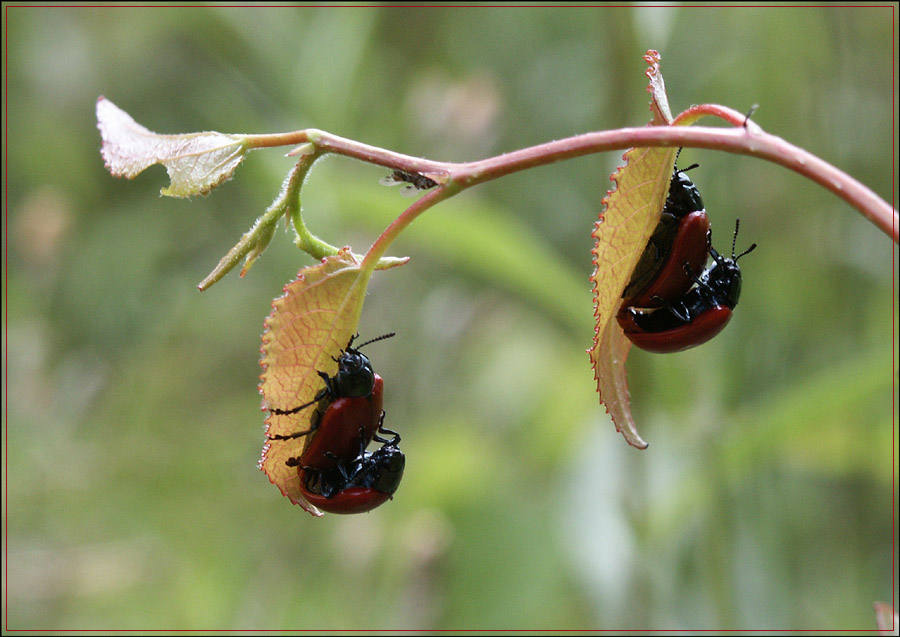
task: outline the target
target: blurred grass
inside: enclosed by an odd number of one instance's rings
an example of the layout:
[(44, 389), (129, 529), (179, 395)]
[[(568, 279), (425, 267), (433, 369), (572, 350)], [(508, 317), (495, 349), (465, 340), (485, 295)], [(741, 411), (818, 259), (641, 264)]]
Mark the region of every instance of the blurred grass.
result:
[[(644, 123), (648, 117), (641, 53), (657, 47), (674, 112), (700, 101), (761, 108), (753, 117), (766, 129), (824, 157), (889, 199), (896, 188), (896, 32), (895, 8), (297, 8), (193, 7), (47, 8), (6, 6), (6, 234), (7, 388), (5, 415), (6, 628), (22, 630), (421, 629), (874, 629), (872, 601), (896, 599), (897, 247), (835, 197), (772, 165), (686, 149), (720, 242), (738, 216), (744, 238), (761, 246), (746, 262), (742, 306), (723, 335), (699, 349), (668, 357), (633, 352), (629, 373), (636, 418), (651, 449), (638, 453), (625, 444), (596, 401), (586, 350), (591, 341), (590, 232), (620, 153), (557, 164), (482, 186), (427, 213), (391, 249), (413, 261), (374, 278), (360, 331), (400, 335), (369, 353), (385, 380), (388, 420), (403, 433), (409, 468), (395, 501), (366, 516), (311, 518), (280, 496), (255, 465), (263, 439), (257, 387), (259, 336), (271, 300), (308, 260), (280, 233), (244, 280), (231, 275), (201, 295), (195, 287), (273, 199), (291, 163), (278, 152), (254, 153), (232, 181), (205, 198), (185, 202), (158, 197), (166, 176), (157, 168), (130, 182), (112, 179), (103, 169), (92, 107), (102, 93), (154, 131), (276, 132), (311, 127), (439, 160), (476, 159), (575, 133)], [(335, 158), (317, 167), (303, 194), (310, 229), (329, 241), (362, 250), (409, 201), (376, 183), (383, 171)]]

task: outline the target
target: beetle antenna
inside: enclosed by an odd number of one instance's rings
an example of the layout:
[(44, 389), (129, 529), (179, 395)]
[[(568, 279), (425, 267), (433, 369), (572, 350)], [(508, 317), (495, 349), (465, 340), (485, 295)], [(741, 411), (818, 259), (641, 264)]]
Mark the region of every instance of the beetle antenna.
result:
[[(343, 351), (349, 350), (351, 347), (354, 340), (359, 337), (359, 333), (357, 332), (351, 336), (346, 347), (345, 347)], [(333, 357), (331, 357), (335, 360), (338, 360)]]
[(740, 258), (745, 255), (751, 252), (757, 247), (757, 243), (754, 243), (747, 249), (735, 257), (734, 260), (735, 262)]
[(695, 163), (687, 167), (688, 168), (678, 169), (677, 162), (680, 155), (683, 149), (683, 146), (677, 150), (674, 166), (674, 173), (686, 172), (695, 168), (699, 167), (699, 164)]
[(361, 349), (363, 346), (389, 338), (394, 337), (397, 333), (391, 332), (365, 342), (358, 346), (354, 349)]
[(739, 228), (739, 217), (736, 221), (735, 230), (733, 238), (732, 255), (732, 261), (736, 262), (740, 258), (745, 255), (753, 251), (757, 246), (756, 242), (747, 249), (735, 257), (735, 253), (736, 239), (738, 234)]

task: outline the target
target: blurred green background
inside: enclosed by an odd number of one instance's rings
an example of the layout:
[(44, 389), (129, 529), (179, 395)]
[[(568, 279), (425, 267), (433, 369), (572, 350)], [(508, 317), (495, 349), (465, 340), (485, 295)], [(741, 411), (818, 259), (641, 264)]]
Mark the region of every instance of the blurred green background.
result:
[[(289, 503), (255, 466), (264, 438), (258, 386), (260, 333), (271, 301), (309, 260), (283, 232), (243, 280), (234, 273), (203, 294), (195, 287), (273, 199), (292, 163), (280, 150), (252, 153), (231, 183), (190, 202), (157, 196), (168, 180), (158, 166), (130, 182), (110, 177), (102, 166), (93, 105), (103, 94), (153, 131), (278, 132), (313, 127), (393, 150), (440, 160), (472, 160), (587, 131), (641, 125), (649, 119), (643, 51), (658, 48), (673, 113), (696, 103), (718, 102), (743, 111), (758, 102), (755, 122), (850, 173), (889, 201), (896, 189), (896, 8), (238, 8), (25, 8), (7, 7), (7, 330), (5, 626), (10, 629), (873, 629), (873, 601), (895, 599), (896, 493), (897, 247), (844, 202), (791, 172), (758, 160), (687, 148), (681, 162), (702, 164), (691, 176), (701, 190), (721, 248), (741, 217), (740, 247), (760, 245), (745, 261), (742, 304), (724, 334), (698, 349), (669, 356), (632, 351), (628, 366), (634, 413), (649, 450), (630, 449), (597, 402), (587, 354), (592, 338), (590, 234), (621, 153), (606, 153), (514, 175), (465, 193), (420, 217), (390, 252), (413, 257), (408, 266), (375, 275), (360, 328), (365, 338), (396, 330), (399, 337), (366, 349), (386, 383), (388, 425), (402, 432), (408, 471), (394, 501), (367, 515), (315, 519)], [(335, 157), (319, 164), (304, 190), (305, 217), (313, 233), (361, 252), (411, 200), (377, 184), (385, 170)]]

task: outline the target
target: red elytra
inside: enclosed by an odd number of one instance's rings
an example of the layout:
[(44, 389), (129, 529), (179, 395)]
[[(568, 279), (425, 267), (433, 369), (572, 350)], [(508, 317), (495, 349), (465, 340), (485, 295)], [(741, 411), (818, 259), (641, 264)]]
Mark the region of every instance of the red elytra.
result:
[(705, 266), (709, 245), (709, 222), (700, 193), (686, 173), (698, 165), (694, 164), (682, 170), (677, 169), (677, 158), (670, 181), (668, 193), (658, 222), (632, 273), (631, 277), (622, 294), (624, 306), (650, 308), (660, 307), (677, 301), (693, 285), (693, 279), (685, 273), (684, 266), (687, 262), (693, 272), (701, 272)]
[(383, 410), (383, 379), (375, 373), (374, 388), (369, 396), (354, 398), (339, 398), (328, 404), (315, 427), (310, 440), (299, 459), (298, 466), (326, 470), (336, 467), (339, 460), (348, 461), (356, 457), (359, 451), (362, 436), (366, 446), (372, 439), (379, 427)]
[[(328, 498), (322, 495), (308, 491), (305, 486), (301, 488), (308, 502), (325, 512), (339, 514), (351, 514), (368, 512), (384, 503), (391, 498), (393, 494), (381, 492), (369, 487), (348, 487)], [(300, 470), (301, 485), (305, 485), (307, 477), (304, 470)]]
[(395, 434), (390, 440), (374, 435), (375, 440), (384, 444), (374, 452), (367, 452), (361, 438), (358, 455), (351, 459), (345, 458), (340, 460), (335, 468), (324, 471), (309, 467), (297, 467), (301, 490), (306, 500), (325, 512), (348, 514), (368, 512), (392, 498), (402, 479), (405, 466), (405, 455), (399, 450), (400, 434), (380, 427), (379, 432)]
[(709, 246), (710, 222), (705, 210), (691, 212), (682, 218), (679, 224), (669, 253), (661, 269), (645, 288), (633, 296), (624, 300), (623, 305), (627, 307), (650, 308), (658, 307), (682, 297), (694, 283), (694, 279), (685, 269), (685, 263), (690, 267), (690, 272), (701, 272), (706, 264)]
[(659, 332), (646, 332), (635, 323), (637, 311), (630, 309), (619, 313), (618, 320), (629, 340), (635, 345), (643, 350), (655, 353), (671, 353), (683, 351), (705, 343), (720, 333), (728, 323), (732, 315), (732, 309), (722, 305), (717, 305), (704, 310), (690, 321), (672, 329)]
[(756, 248), (755, 243), (739, 255), (734, 254), (739, 226), (739, 218), (735, 224), (731, 257), (722, 257), (711, 245), (708, 250), (714, 261), (712, 266), (698, 277), (685, 267), (685, 271), (698, 285), (686, 292), (682, 297), (659, 308), (644, 310), (633, 307), (621, 307), (617, 315), (617, 319), (627, 338), (640, 348), (654, 353), (668, 353), (681, 351), (705, 343), (722, 331), (729, 321), (741, 295), (742, 277), (738, 260)]

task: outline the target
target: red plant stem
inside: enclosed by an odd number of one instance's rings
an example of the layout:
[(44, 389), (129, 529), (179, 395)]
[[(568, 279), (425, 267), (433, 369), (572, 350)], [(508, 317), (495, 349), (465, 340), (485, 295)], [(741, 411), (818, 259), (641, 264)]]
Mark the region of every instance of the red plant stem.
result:
[[(894, 208), (864, 185), (828, 163), (778, 137), (761, 131), (755, 123), (749, 122), (747, 127), (717, 128), (694, 126), (653, 126), (588, 133), (527, 148), (479, 161), (464, 163), (437, 162), (404, 155), (312, 129), (279, 135), (257, 135), (244, 137), (250, 147), (274, 146), (310, 142), (322, 150), (393, 168), (426, 174), (443, 186), (416, 202), (386, 232), (392, 238), (413, 219), (401, 221), (408, 213), (413, 218), (439, 201), (463, 189), (509, 174), (530, 168), (599, 152), (639, 147), (671, 146), (707, 148), (766, 159), (790, 169), (825, 187), (849, 203), (896, 243), (900, 242), (898, 214)], [(744, 116), (724, 107), (703, 104), (682, 115), (717, 115), (732, 122), (744, 120)]]
[(749, 119), (749, 114), (743, 114), (723, 105), (713, 104), (702, 104), (692, 106), (678, 115), (673, 122), (674, 126), (680, 123), (691, 123), (696, 120), (705, 116), (710, 116), (717, 117), (730, 123), (735, 126), (741, 127), (745, 126), (750, 127), (751, 132), (761, 132), (760, 127)]
[[(460, 164), (437, 162), (407, 155), (369, 145), (315, 129), (307, 129), (293, 132), (269, 135), (245, 135), (241, 136), (250, 148), (274, 147), (312, 143), (320, 150), (355, 158), (365, 162), (405, 171), (434, 174), (439, 177)], [(436, 182), (442, 180), (435, 178)]]
[[(732, 129), (672, 126), (623, 129), (608, 132), (590, 133), (569, 139), (552, 142), (486, 160), (461, 165), (452, 171), (453, 179), (471, 185), (526, 168), (599, 151), (631, 147), (670, 146), (685, 146), (724, 150), (765, 159), (789, 168), (825, 187), (848, 202), (897, 243), (898, 239), (898, 215), (896, 210), (861, 183), (826, 162), (778, 137), (764, 133), (753, 133), (743, 128)], [(621, 137), (628, 138), (628, 145), (621, 144)]]
[(453, 193), (451, 188), (441, 187), (430, 192), (417, 200), (390, 224), (375, 241), (366, 254), (363, 263), (363, 270), (367, 267), (373, 268), (377, 262), (386, 252), (393, 240), (423, 212), (440, 202), (450, 197)]

